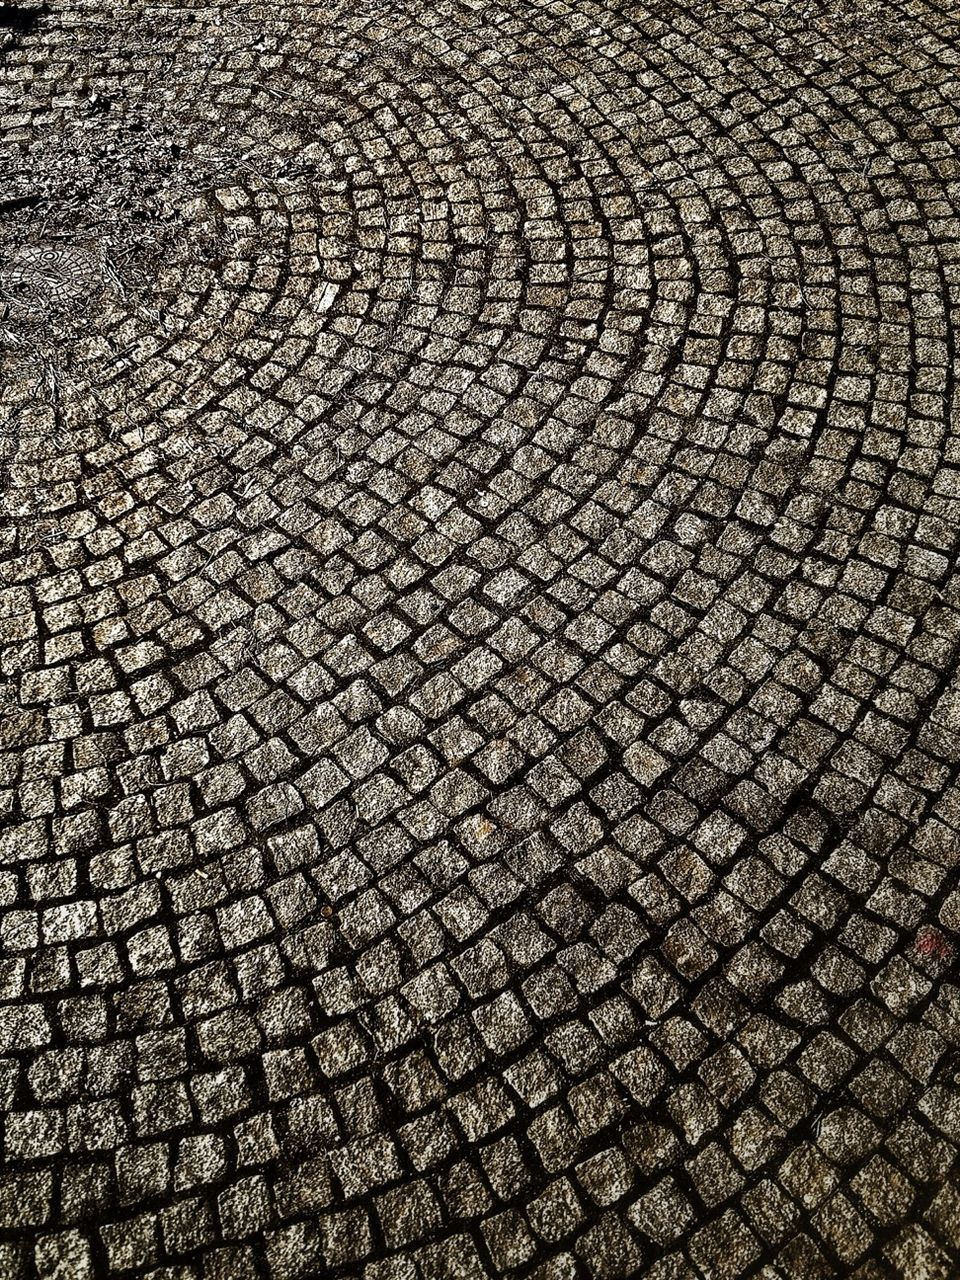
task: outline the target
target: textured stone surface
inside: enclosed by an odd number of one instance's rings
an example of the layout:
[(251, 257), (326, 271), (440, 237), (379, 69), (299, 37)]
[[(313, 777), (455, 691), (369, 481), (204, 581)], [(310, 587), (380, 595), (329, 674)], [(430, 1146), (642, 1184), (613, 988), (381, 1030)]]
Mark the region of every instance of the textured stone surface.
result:
[(948, 1280), (958, 1274), (960, 1120), (960, 682), (960, 455), (956, 341), (960, 309), (960, 26), (947, 0), (632, 3), (548, 0), (353, 0), (320, 5), (53, 0), (43, 9), (0, 6), (0, 461), (0, 1099), (0, 1276), (430, 1280), (489, 1276)]

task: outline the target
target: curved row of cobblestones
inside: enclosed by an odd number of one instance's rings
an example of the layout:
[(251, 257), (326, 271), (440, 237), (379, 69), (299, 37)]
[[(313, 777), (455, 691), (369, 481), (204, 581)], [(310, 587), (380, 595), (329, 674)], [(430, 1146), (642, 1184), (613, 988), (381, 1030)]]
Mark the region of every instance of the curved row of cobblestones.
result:
[(0, 920), (1, 1274), (16, 1277), (152, 1276), (155, 1280), (458, 1277), (945, 1277), (955, 1274), (959, 1115), (956, 963), (960, 729), (956, 343), (960, 280), (960, 46), (956, 17), (934, 0), (600, 4), (592, 0), (392, 0), (316, 5), (53, 3), (0, 31), (0, 301), (2, 308), (0, 603)]

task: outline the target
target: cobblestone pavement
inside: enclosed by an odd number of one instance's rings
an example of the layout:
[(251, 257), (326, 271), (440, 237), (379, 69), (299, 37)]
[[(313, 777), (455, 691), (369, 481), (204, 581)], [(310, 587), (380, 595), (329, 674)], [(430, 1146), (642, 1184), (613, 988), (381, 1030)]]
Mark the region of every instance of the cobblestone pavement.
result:
[(471, 1276), (942, 1280), (960, 1275), (960, 943), (960, 574), (960, 452), (956, 336), (960, 322), (960, 23), (950, 0), (342, 0), (290, 3), (55, 0), (0, 6), (0, 449), (3, 471), (0, 535), (0, 999), (0, 1276), (50, 1278), (468, 1280)]

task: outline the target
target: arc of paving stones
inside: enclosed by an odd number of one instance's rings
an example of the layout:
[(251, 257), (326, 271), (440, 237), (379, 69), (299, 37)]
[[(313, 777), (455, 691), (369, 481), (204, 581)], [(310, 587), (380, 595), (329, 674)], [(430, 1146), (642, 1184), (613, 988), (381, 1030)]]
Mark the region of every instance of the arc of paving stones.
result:
[[(955, 575), (956, 21), (937, 5), (823, 7), (470, 4), (106, 9), (56, 3), (4, 51), (11, 157), (59, 127), (69, 141), (106, 99), (115, 120), (119, 188), (154, 239), (126, 239), (124, 216), (103, 223), (116, 278), (2, 320), (15, 342), (4, 402), (4, 761), (1, 1269), (13, 1276), (902, 1276), (951, 1275), (957, 1140)], [(0, 230), (1, 285), (61, 242), (36, 235), (29, 209)], [(144, 119), (170, 132), (164, 161), (134, 161)]]

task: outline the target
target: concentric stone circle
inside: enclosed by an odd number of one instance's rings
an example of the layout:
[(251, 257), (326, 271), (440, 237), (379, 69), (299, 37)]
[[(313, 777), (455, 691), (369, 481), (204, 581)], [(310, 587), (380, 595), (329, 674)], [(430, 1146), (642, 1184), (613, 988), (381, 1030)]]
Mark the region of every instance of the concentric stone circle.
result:
[[(16, 1277), (290, 1278), (603, 1277), (949, 1277), (956, 1272), (958, 818), (957, 551), (958, 25), (948, 7), (921, 0), (679, 5), (521, 0), (245, 5), (52, 0), (35, 23), (4, 21), (0, 291), (31, 274), (43, 306), (3, 298), (0, 573), (0, 1081), (4, 1108), (0, 1274)], [(103, 254), (84, 275), (81, 245)]]

